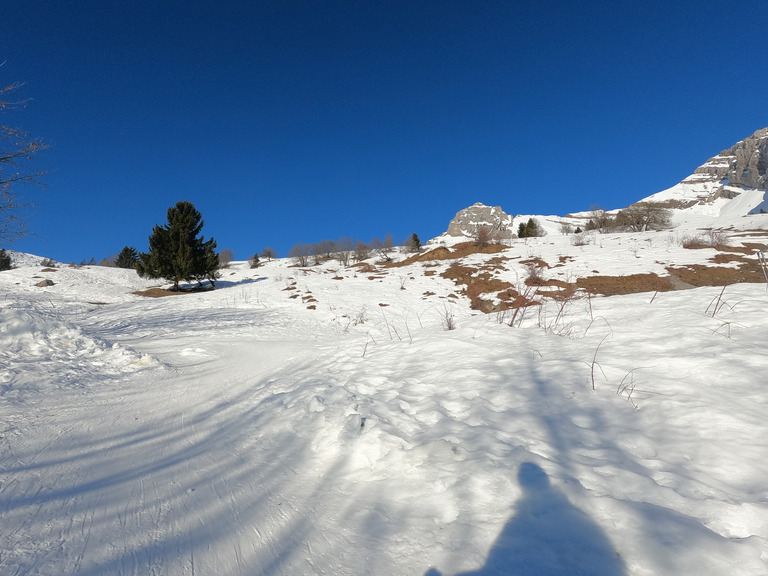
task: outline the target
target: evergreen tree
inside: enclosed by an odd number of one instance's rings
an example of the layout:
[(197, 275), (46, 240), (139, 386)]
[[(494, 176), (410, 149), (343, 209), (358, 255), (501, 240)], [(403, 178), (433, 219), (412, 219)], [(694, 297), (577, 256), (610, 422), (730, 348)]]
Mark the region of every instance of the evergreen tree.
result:
[(536, 237), (543, 236), (546, 234), (538, 221), (530, 217), (527, 223), (520, 222), (518, 229), (518, 238)]
[(12, 267), (12, 261), (11, 256), (7, 253), (5, 249), (0, 249), (0, 271), (10, 270)]
[(138, 263), (139, 256), (135, 247), (129, 246), (125, 246), (118, 255), (115, 261), (115, 266), (127, 269), (135, 268), (137, 261)]
[(421, 242), (417, 234), (413, 233), (408, 243), (408, 247), (410, 251), (415, 252), (419, 252), (422, 246)]
[(149, 252), (140, 254), (136, 267), (139, 276), (151, 278), (163, 278), (174, 283), (173, 289), (178, 290), (180, 282), (196, 280), (201, 284), (203, 280), (209, 280), (213, 287), (219, 265), (217, 254), (215, 253), (216, 243), (213, 238), (206, 241), (203, 236), (198, 236), (204, 224), (200, 213), (189, 201), (181, 201), (167, 210), (168, 223), (163, 226), (155, 226), (149, 238)]

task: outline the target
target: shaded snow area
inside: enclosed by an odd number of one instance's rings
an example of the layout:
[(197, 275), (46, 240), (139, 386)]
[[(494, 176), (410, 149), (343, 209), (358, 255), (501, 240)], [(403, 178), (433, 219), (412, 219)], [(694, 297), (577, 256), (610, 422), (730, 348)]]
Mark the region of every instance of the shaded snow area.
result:
[[(0, 272), (0, 573), (11, 575), (469, 575), (765, 575), (768, 565), (768, 291), (758, 284), (574, 300), (553, 325), (532, 310), (515, 328), (473, 310), (454, 284), (420, 264), (368, 273), (331, 263), (301, 271), (278, 259), (252, 271), (240, 262), (224, 272), (216, 291), (145, 300), (131, 292), (149, 285), (126, 270), (87, 268), (41, 273), (39, 266)], [(551, 260), (568, 248), (583, 255), (570, 272), (578, 276), (582, 267), (633, 272), (638, 263), (668, 262), (671, 245), (651, 233), (639, 252), (625, 236), (620, 246), (521, 243), (521, 250)], [(36, 276), (53, 278), (55, 285), (38, 289)], [(457, 329), (445, 330), (448, 317)]]

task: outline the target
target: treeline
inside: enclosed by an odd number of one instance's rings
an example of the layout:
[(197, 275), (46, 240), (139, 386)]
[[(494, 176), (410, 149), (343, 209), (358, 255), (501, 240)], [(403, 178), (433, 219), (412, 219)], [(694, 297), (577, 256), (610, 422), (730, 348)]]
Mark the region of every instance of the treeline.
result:
[(589, 219), (585, 225), (585, 231), (622, 231), (637, 232), (666, 229), (672, 227), (672, 215), (671, 211), (657, 204), (644, 203), (638, 203), (619, 211), (616, 215), (612, 215), (604, 210), (597, 208), (593, 208), (590, 213)]
[[(315, 265), (327, 260), (336, 259), (343, 265), (348, 265), (352, 262), (359, 262), (375, 256), (384, 261), (390, 261), (393, 253), (397, 247), (391, 234), (387, 234), (382, 240), (375, 236), (369, 243), (347, 237), (342, 237), (337, 240), (322, 240), (311, 244), (301, 243), (295, 244), (288, 253), (288, 257), (292, 258), (297, 266)], [(398, 246), (410, 252), (418, 252), (422, 245), (417, 233), (413, 233), (410, 237)]]

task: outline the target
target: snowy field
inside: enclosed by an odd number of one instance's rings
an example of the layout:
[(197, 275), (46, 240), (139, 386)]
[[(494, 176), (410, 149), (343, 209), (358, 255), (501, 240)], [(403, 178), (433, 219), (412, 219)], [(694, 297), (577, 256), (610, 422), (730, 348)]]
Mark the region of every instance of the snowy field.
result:
[[(332, 262), (302, 270), (278, 259), (252, 271), (240, 262), (225, 270), (215, 291), (152, 299), (131, 294), (151, 285), (128, 270), (60, 267), (47, 273), (31, 258), (19, 269), (0, 273), (0, 574), (7, 575), (480, 575), (719, 576), (768, 574), (768, 292), (764, 283), (572, 300), (561, 312), (554, 301), (510, 328), (507, 316), (475, 312), (453, 282), (438, 275), (451, 261), (366, 271)], [(556, 261), (571, 254), (563, 267), (546, 270), (549, 277), (578, 278), (597, 271), (619, 275), (656, 271), (682, 260), (705, 263), (715, 249), (685, 250), (674, 237), (682, 232), (601, 235), (584, 247), (552, 232), (546, 238), (516, 241), (502, 256)], [(524, 275), (524, 267), (512, 259), (499, 274), (515, 283)], [(493, 256), (475, 254), (464, 261), (478, 263)], [(755, 217), (744, 228), (766, 224)], [(47, 277), (54, 286), (34, 286)]]

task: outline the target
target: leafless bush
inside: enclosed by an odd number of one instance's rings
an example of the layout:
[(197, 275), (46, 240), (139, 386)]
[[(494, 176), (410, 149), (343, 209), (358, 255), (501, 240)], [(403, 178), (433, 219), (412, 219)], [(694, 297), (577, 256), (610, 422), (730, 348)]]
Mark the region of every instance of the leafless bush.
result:
[(647, 203), (635, 204), (623, 210), (619, 211), (615, 219), (616, 226), (635, 232), (651, 230), (659, 230), (672, 227), (672, 213), (667, 209), (662, 207), (657, 204)]
[(442, 319), (442, 323), (445, 330), (450, 331), (456, 329), (457, 325), (455, 317), (451, 308), (447, 305), (445, 305)]
[(566, 235), (572, 234), (574, 229), (572, 224), (564, 221), (559, 223), (559, 229), (561, 234)]
[(692, 235), (686, 235), (682, 237), (681, 244), (683, 248), (692, 249), (711, 248), (722, 249), (727, 247), (727, 237), (724, 231), (720, 229), (716, 229), (712, 228), (707, 230), (704, 234)]
[(232, 261), (234, 256), (234, 254), (232, 250), (228, 248), (223, 248), (218, 254), (218, 260), (220, 268), (227, 268)]
[(571, 244), (574, 246), (583, 246), (591, 244), (592, 239), (591, 235), (582, 232), (575, 234), (571, 237)]
[(377, 255), (384, 261), (390, 261), (391, 257), (390, 255), (394, 248), (394, 240), (391, 234), (387, 234), (382, 242), (377, 236), (373, 238), (371, 242), (371, 246)]
[(494, 240), (493, 227), (486, 225), (476, 227), (473, 240), (481, 247), (489, 246)]
[(535, 264), (526, 264), (527, 275), (525, 281), (527, 285), (535, 286), (539, 286), (543, 285), (546, 281), (544, 277), (544, 273), (542, 267)]
[(341, 265), (348, 266), (354, 249), (354, 242), (352, 239), (345, 237), (341, 237), (335, 244), (335, 257)]
[(371, 250), (370, 246), (364, 242), (360, 241), (355, 246), (354, 253), (354, 257), (357, 262), (363, 261), (369, 258)]
[(266, 261), (271, 261), (273, 259), (278, 257), (277, 252), (272, 247), (268, 246), (261, 251), (261, 258), (264, 258), (268, 260)]
[(297, 243), (289, 250), (288, 256), (293, 259), (296, 266), (307, 266), (309, 261), (310, 252), (311, 246), (301, 243)]

